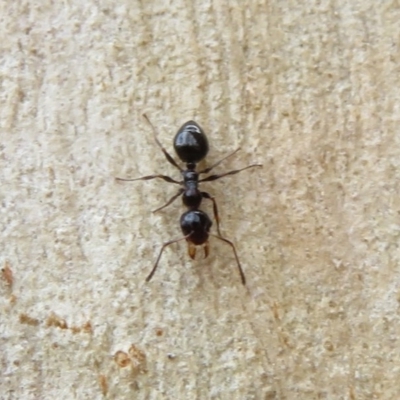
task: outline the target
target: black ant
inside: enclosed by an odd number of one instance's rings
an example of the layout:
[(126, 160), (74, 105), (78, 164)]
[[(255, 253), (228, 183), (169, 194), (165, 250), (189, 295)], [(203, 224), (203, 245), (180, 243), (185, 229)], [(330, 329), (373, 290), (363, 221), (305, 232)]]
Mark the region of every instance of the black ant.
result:
[[(261, 164), (254, 164), (238, 170), (234, 170), (226, 173), (211, 175), (200, 180), (198, 175), (208, 173), (222, 162), (237, 152), (240, 148), (206, 169), (196, 172), (196, 165), (207, 155), (209, 148), (207, 137), (201, 127), (195, 121), (188, 121), (179, 129), (173, 141), (175, 151), (182, 162), (186, 163), (186, 169), (182, 169), (164, 148), (157, 138), (156, 130), (146, 115), (143, 115), (152, 128), (156, 143), (161, 149), (169, 163), (178, 168), (183, 177), (183, 181), (176, 181), (168, 176), (157, 174), (134, 179), (115, 178), (120, 181), (126, 181), (149, 180), (157, 178), (182, 186), (174, 196), (164, 205), (153, 212), (159, 211), (169, 205), (181, 195), (183, 203), (188, 209), (180, 218), (180, 225), (184, 236), (178, 239), (172, 240), (163, 244), (153, 268), (145, 281), (150, 281), (155, 272), (164, 249), (173, 243), (183, 240), (187, 240), (189, 256), (194, 260), (196, 252), (196, 246), (204, 244), (205, 258), (209, 255), (209, 246), (208, 239), (210, 235), (223, 241), (231, 246), (237, 263), (242, 282), (245, 286), (246, 280), (234, 244), (222, 236), (220, 231), (218, 209), (215, 199), (207, 192), (200, 191), (198, 187), (199, 183), (213, 181), (226, 176), (236, 174), (241, 171), (255, 167), (261, 167)], [(213, 202), (213, 211), (218, 235), (209, 234), (212, 223), (208, 215), (199, 209), (203, 197)]]

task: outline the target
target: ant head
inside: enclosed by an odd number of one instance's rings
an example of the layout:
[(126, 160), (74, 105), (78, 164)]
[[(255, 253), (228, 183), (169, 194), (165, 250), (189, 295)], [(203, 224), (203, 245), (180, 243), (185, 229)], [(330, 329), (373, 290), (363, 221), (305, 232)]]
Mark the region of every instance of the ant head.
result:
[(197, 163), (203, 159), (207, 155), (209, 148), (207, 137), (201, 127), (194, 121), (188, 121), (179, 129), (174, 139), (174, 148), (178, 156), (183, 162), (188, 163)]
[(212, 221), (206, 213), (200, 210), (190, 210), (181, 215), (180, 222), (182, 232), (185, 236), (189, 236), (186, 240), (196, 245), (201, 245), (207, 242), (209, 236), (209, 232), (212, 225)]

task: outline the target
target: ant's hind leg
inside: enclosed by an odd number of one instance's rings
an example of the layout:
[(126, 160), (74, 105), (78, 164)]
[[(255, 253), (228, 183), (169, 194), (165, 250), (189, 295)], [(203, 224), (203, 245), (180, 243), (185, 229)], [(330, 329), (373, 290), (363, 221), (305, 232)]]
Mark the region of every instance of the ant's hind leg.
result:
[(226, 176), (233, 175), (245, 170), (248, 169), (256, 167), (262, 167), (262, 165), (260, 164), (253, 164), (238, 170), (228, 171), (230, 172), (219, 174), (211, 175), (203, 179), (199, 180), (199, 184), (201, 182), (207, 182), (216, 180)]
[(165, 156), (168, 162), (177, 168), (181, 171), (182, 171), (182, 169), (173, 158), (162, 145), (160, 141), (158, 139), (156, 130), (154, 126), (149, 119), (146, 114), (143, 114), (143, 116), (152, 128), (154, 137), (157, 144), (161, 149)]
[(210, 172), (210, 171), (223, 162), (223, 161), (237, 153), (240, 149), (240, 147), (233, 152), (223, 158), (211, 166), (199, 172), (199, 174), (202, 174)]

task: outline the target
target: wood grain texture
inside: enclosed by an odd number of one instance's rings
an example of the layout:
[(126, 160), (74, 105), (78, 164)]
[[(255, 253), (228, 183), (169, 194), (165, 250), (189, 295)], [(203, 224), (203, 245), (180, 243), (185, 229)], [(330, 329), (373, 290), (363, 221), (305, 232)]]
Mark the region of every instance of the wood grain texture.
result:
[[(400, 393), (399, 240), (400, 77), (400, 9), (396, 2), (352, 1), (246, 1), (159, 1), (49, 2), (0, 2), (1, 99), (0, 116), (1, 231), (0, 332), (2, 399), (286, 399), (397, 399)], [(249, 283), (243, 288), (229, 247), (212, 240), (210, 259), (190, 262), (183, 242), (168, 248), (151, 283), (144, 282), (163, 242), (180, 236), (178, 220), (183, 208), (178, 202), (159, 214), (150, 213), (175, 194), (175, 186), (162, 181), (115, 183), (115, 176), (134, 177), (163, 172), (179, 180), (179, 172), (167, 164), (141, 114), (146, 113), (157, 127), (160, 141), (171, 152), (172, 137), (183, 122), (194, 118), (208, 134), (211, 146), (207, 166), (241, 146), (241, 152), (218, 167), (218, 171), (234, 169), (259, 161), (264, 167), (203, 186), (218, 199), (224, 235), (235, 242)]]

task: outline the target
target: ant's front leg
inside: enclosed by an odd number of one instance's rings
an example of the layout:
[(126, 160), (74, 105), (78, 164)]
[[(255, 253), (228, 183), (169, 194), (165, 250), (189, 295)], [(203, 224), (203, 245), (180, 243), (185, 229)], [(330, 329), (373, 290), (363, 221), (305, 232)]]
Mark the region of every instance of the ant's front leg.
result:
[(160, 259), (165, 248), (169, 246), (174, 243), (178, 242), (182, 240), (188, 239), (192, 232), (189, 233), (189, 234), (183, 237), (173, 240), (167, 242), (163, 244), (160, 251), (154, 266), (152, 270), (146, 279), (146, 282), (149, 282), (154, 274), (158, 266)]
[(184, 191), (184, 189), (182, 188), (172, 197), (171, 197), (169, 201), (165, 204), (157, 209), (153, 211), (153, 213), (157, 212), (163, 209), (169, 205), (174, 201), (180, 196), (181, 196)]
[(218, 235), (221, 236), (222, 236), (220, 231), (219, 220), (220, 222), (219, 217), (217, 205), (214, 197), (212, 197), (209, 193), (205, 192), (201, 192), (202, 196), (207, 199), (211, 200), (213, 203), (213, 211), (214, 217), (216, 221)]
[(213, 236), (226, 243), (232, 248), (237, 264), (239, 272), (241, 279), (242, 284), (245, 285), (246, 285), (246, 279), (242, 268), (237, 254), (236, 249), (233, 243), (229, 240), (219, 235), (212, 235), (211, 233), (211, 236)]

